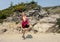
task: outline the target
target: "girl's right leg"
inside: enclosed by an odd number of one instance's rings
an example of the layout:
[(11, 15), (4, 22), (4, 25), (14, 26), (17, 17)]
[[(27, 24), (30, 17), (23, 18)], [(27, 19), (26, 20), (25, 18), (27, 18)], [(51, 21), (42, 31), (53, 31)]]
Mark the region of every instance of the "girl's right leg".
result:
[(25, 40), (25, 34), (26, 30), (24, 28), (23, 31), (23, 36), (22, 36)]

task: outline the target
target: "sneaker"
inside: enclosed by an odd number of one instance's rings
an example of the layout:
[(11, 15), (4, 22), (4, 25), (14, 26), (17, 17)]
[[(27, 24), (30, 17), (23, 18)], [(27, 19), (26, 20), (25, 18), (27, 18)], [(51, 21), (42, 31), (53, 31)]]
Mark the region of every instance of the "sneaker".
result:
[(25, 36), (22, 36), (23, 39), (26, 39)]

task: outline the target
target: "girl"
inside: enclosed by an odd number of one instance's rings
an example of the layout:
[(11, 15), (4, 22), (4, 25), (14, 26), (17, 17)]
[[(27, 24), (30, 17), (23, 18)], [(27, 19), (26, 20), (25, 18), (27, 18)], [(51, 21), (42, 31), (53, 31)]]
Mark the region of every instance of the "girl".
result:
[(24, 12), (22, 12), (22, 24), (23, 36), (22, 36), (25, 40), (25, 32), (29, 30), (30, 28), (29, 29), (30, 25), (29, 22)]

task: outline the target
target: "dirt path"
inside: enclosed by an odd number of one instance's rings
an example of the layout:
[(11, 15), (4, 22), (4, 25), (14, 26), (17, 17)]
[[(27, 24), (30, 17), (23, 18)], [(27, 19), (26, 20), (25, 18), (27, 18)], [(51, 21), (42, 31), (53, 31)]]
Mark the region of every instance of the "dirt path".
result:
[(60, 34), (55, 34), (51, 33), (45, 34), (47, 33), (42, 33), (38, 34), (40, 33), (35, 34), (31, 33), (32, 34), (28, 33), (26, 36), (30, 35), (30, 37), (27, 37), (24, 41), (23, 38), (21, 36), (23, 35), (21, 34), (4, 34), (2, 35), (1, 33), (0, 38), (0, 42), (60, 42)]

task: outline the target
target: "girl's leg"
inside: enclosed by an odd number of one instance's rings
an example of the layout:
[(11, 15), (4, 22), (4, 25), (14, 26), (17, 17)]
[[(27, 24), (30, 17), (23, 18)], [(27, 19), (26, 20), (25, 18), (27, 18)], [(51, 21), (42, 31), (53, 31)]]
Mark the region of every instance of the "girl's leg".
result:
[(25, 30), (23, 30), (23, 36), (25, 36)]
[(26, 28), (24, 29), (23, 30), (23, 36), (22, 36), (25, 40), (25, 34), (28, 30), (29, 31), (30, 28)]
[(31, 30), (29, 29), (31, 28), (27, 28), (27, 31)]
[(24, 28), (23, 31), (23, 36), (22, 36), (25, 40), (25, 34), (26, 30)]

